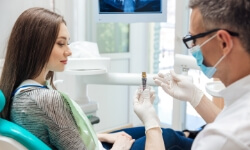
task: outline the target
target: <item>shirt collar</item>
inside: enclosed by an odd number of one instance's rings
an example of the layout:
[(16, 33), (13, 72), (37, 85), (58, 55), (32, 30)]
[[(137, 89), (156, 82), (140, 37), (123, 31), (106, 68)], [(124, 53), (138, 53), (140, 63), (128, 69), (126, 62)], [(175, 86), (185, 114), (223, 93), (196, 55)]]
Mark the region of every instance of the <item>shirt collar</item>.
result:
[(20, 84), (19, 88), (20, 87), (26, 85), (32, 85), (45, 86), (39, 83), (34, 80), (30, 79), (28, 79), (24, 81)]
[(22, 91), (29, 88), (34, 87), (32, 88), (37, 87), (44, 88), (48, 88), (47, 86), (47, 82), (46, 85), (43, 85), (35, 81), (35, 80), (28, 79), (24, 81), (18, 86), (18, 88), (12, 92), (12, 97), (18, 94)]
[(225, 105), (225, 106), (229, 106), (230, 105), (236, 101), (237, 101), (239, 97), (240, 97), (246, 93), (246, 91), (250, 91), (250, 75), (248, 75), (239, 80), (233, 83), (226, 88), (220, 92), (220, 93), (224, 99)]

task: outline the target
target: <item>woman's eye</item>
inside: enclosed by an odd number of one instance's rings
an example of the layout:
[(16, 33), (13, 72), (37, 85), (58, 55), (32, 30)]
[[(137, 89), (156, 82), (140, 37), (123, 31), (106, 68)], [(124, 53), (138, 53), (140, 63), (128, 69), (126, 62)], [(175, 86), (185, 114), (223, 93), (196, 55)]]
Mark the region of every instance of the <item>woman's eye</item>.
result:
[(64, 46), (66, 44), (62, 43), (58, 43), (59, 46)]

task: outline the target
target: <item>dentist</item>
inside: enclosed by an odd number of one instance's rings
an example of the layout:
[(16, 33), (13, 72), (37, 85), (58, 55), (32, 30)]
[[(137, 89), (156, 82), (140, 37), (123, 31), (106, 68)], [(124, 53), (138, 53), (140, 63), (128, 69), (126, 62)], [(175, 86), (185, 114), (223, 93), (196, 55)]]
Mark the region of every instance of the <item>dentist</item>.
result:
[[(191, 149), (203, 150), (220, 149), (218, 150), (238, 149), (245, 150), (250, 149), (250, 123), (249, 119), (250, 109), (249, 110), (250, 102), (250, 34), (250, 0), (244, 0), (190, 0), (189, 6), (192, 10), (190, 21), (190, 33), (182, 39), (184, 43), (195, 58), (203, 73), (209, 78), (219, 78), (224, 84), (227, 87), (220, 93), (224, 99), (225, 104), (224, 109), (220, 112), (218, 108), (206, 98), (204, 94), (197, 88), (179, 75), (178, 75), (171, 71), (171, 78), (166, 78), (165, 75), (161, 74), (155, 78), (155, 83), (162, 87), (165, 92), (178, 99), (189, 102), (204, 119), (208, 124), (198, 135), (195, 139)], [(160, 144), (161, 140), (157, 142)]]

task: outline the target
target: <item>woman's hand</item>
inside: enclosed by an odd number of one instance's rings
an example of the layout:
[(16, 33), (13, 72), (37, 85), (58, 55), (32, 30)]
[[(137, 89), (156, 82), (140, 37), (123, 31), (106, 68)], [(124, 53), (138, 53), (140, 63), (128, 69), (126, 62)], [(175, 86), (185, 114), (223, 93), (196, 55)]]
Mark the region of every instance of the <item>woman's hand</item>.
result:
[(113, 150), (129, 150), (134, 142), (135, 140), (130, 138), (127, 136), (120, 134), (118, 135), (117, 136), (117, 137), (114, 143), (112, 148), (110, 149)]
[(98, 134), (98, 139), (102, 142), (113, 143), (111, 144), (115, 143), (115, 142), (118, 138), (118, 137), (122, 136), (126, 137), (131, 140), (132, 140), (132, 137), (128, 134), (127, 133), (122, 131), (122, 132), (111, 133), (107, 134)]

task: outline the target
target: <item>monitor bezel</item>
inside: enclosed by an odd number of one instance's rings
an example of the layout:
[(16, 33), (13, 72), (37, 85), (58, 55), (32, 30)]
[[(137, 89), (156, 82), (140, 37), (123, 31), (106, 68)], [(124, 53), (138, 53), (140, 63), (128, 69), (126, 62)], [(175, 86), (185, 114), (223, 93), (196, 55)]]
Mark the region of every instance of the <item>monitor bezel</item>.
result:
[(111, 13), (100, 13), (99, 4), (99, 0), (94, 0), (94, 9), (96, 16), (96, 21), (101, 23), (102, 22), (112, 22), (127, 23), (131, 23), (150, 22), (166, 22), (167, 20), (167, 0), (161, 0), (161, 12), (157, 13), (155, 12), (151, 12), (137, 13), (139, 12), (131, 13), (115, 13), (117, 14)]

